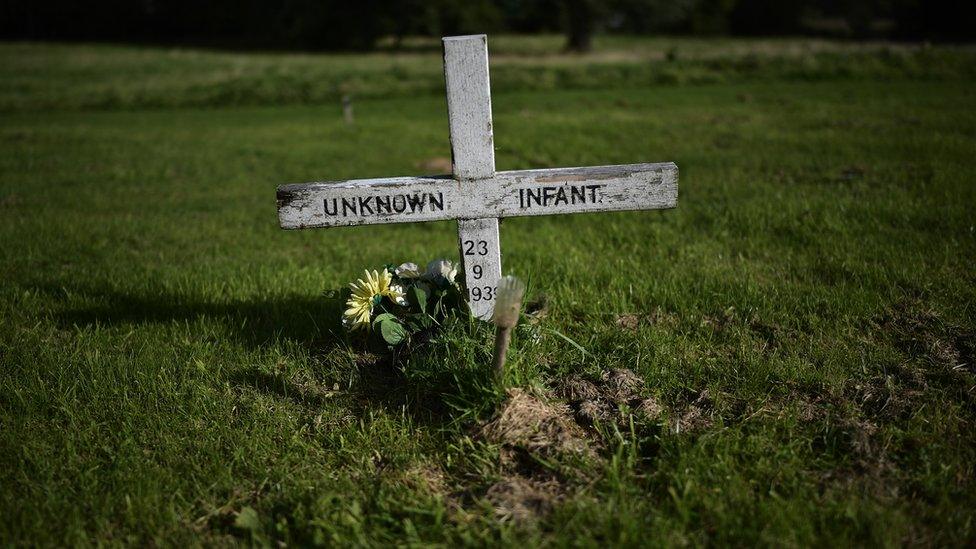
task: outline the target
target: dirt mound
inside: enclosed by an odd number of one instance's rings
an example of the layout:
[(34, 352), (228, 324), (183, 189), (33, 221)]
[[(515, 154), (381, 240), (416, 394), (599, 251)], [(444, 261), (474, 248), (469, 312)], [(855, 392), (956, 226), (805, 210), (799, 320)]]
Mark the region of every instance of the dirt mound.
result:
[(663, 409), (656, 399), (643, 396), (645, 387), (642, 379), (629, 369), (616, 369), (604, 374), (597, 383), (576, 375), (568, 377), (558, 385), (556, 392), (567, 401), (580, 425), (591, 425), (596, 422), (625, 422), (627, 418), (621, 412), (621, 408), (627, 408), (650, 419), (655, 419), (662, 413)]
[(893, 335), (897, 346), (909, 357), (926, 361), (931, 365), (950, 371), (961, 371), (976, 372), (976, 334), (971, 333), (960, 327), (941, 318), (937, 311), (919, 300), (910, 300), (899, 303), (890, 309), (877, 325), (885, 331)]
[(642, 314), (628, 313), (620, 314), (615, 317), (615, 325), (619, 330), (632, 332), (637, 331), (640, 326), (649, 326), (653, 325), (674, 326), (678, 323), (678, 316), (673, 313), (668, 312), (660, 308), (657, 308), (647, 314)]
[(563, 458), (595, 459), (597, 455), (594, 449), (599, 443), (587, 439), (585, 431), (573, 421), (572, 411), (565, 404), (548, 402), (542, 398), (522, 389), (510, 389), (505, 403), (490, 421), (477, 430), (476, 437), (502, 446), (499, 457), (503, 477), (488, 489), (484, 496), (494, 508), (499, 520), (526, 521), (548, 513), (553, 505), (575, 489), (580, 482), (579, 473), (566, 473), (570, 470), (558, 465)]
[(436, 465), (426, 464), (416, 464), (403, 472), (402, 481), (407, 485), (417, 489), (428, 493), (446, 498), (452, 493), (446, 475), (442, 469)]
[(565, 405), (548, 403), (521, 389), (509, 389), (508, 400), (492, 420), (479, 429), (480, 436), (485, 440), (511, 448), (519, 448), (546, 457), (567, 453), (587, 455), (592, 453), (581, 429), (573, 422), (569, 408)]
[(616, 326), (624, 330), (631, 331), (637, 331), (640, 321), (640, 317), (635, 314), (624, 314), (618, 316), (616, 319)]
[[(593, 480), (564, 458), (599, 459), (600, 439), (592, 427), (596, 423), (614, 423), (626, 428), (632, 414), (653, 420), (661, 416), (665, 408), (655, 399), (647, 395), (644, 380), (630, 369), (616, 369), (605, 373), (596, 381), (574, 375), (563, 379), (555, 389), (556, 395), (566, 400), (567, 404), (552, 402), (522, 389), (509, 389), (507, 400), (491, 420), (476, 430), (475, 437), (502, 446), (499, 454), (501, 477), (483, 496), (495, 509), (500, 520), (525, 521), (548, 513), (555, 504)], [(675, 420), (671, 430), (676, 433), (696, 430), (711, 425), (712, 402), (706, 390), (692, 397), (684, 407), (671, 412)]]
[(517, 476), (501, 480), (490, 487), (485, 497), (492, 504), (499, 519), (523, 522), (548, 513), (556, 502), (563, 498), (564, 488), (560, 483), (552, 480), (543, 481)]
[(976, 372), (976, 334), (972, 330), (943, 318), (936, 309), (919, 298), (910, 298), (897, 303), (873, 321), (878, 337), (890, 341), (904, 355), (904, 359), (887, 366), (884, 371), (852, 383), (845, 391), (844, 396), (854, 403), (870, 420), (883, 422), (898, 419), (906, 420), (923, 402), (925, 393), (933, 389), (942, 391), (964, 406), (976, 406), (976, 394), (971, 390)]
[(704, 388), (692, 402), (685, 407), (681, 413), (676, 415), (670, 426), (673, 433), (678, 434), (684, 432), (693, 432), (711, 427), (713, 423), (712, 417), (712, 413), (714, 409), (714, 403), (708, 390)]

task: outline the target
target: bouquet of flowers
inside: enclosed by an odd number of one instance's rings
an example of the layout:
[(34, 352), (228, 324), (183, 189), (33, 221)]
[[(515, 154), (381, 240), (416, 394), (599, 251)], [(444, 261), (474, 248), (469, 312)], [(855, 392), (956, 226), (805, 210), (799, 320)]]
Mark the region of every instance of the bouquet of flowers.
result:
[(398, 266), (388, 265), (381, 270), (365, 271), (365, 277), (349, 284), (349, 289), (344, 293), (346, 309), (342, 317), (342, 324), (349, 332), (374, 338), (390, 347), (406, 342), (414, 335), (432, 330), (441, 323), (446, 316), (455, 312), (467, 310), (460, 284), (457, 278), (457, 267), (450, 260), (432, 260), (422, 272), (415, 263), (404, 263)]

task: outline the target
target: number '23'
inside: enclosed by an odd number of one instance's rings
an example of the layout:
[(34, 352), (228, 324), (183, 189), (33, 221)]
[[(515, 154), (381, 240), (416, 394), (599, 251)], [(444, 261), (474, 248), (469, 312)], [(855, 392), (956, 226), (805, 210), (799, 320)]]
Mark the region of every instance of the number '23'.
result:
[(470, 240), (463, 241), (464, 255), (468, 256), (472, 256), (476, 255), (485, 256), (488, 254), (488, 245), (487, 241), (481, 240), (476, 241)]

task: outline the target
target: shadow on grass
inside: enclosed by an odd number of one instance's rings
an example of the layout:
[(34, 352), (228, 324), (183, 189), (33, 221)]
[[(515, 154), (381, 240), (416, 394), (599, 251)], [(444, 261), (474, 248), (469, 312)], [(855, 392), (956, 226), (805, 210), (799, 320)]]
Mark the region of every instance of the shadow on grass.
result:
[(401, 349), (392, 353), (364, 355), (357, 365), (355, 382), (353, 387), (358, 403), (364, 410), (379, 407), (398, 414), (406, 413), (420, 424), (443, 426), (454, 423), (462, 423), (479, 416), (493, 408), (502, 395), (496, 388), (489, 365), (491, 357), (487, 355), (478, 360), (460, 356), (459, 348), (469, 352), (480, 347), (478, 342), (488, 340), (468, 330), (466, 320), (459, 320), (438, 333), (428, 334), (429, 339), (416, 343), (409, 349)]
[[(328, 372), (279, 372), (265, 365), (246, 366), (233, 372), (228, 380), (236, 385), (259, 390), (310, 408), (322, 408), (340, 396), (356, 415), (366, 416), (371, 409), (382, 408), (397, 414), (406, 413), (421, 423), (443, 425), (480, 412), (496, 399), (487, 368), (473, 368), (457, 359), (451, 349), (470, 344), (472, 334), (465, 334), (465, 322), (458, 322), (446, 337), (439, 345), (426, 340), (408, 352), (351, 354), (355, 362), (345, 371), (340, 367)], [(201, 321), (218, 337), (228, 337), (248, 348), (259, 349), (284, 342), (291, 342), (308, 349), (312, 356), (323, 357), (339, 350), (345, 339), (338, 321), (343, 304), (315, 295), (289, 295), (224, 301), (183, 295), (127, 293), (116, 290), (95, 290), (36, 287), (37, 291), (60, 298), (70, 293), (72, 301), (88, 302), (89, 306), (68, 309), (56, 315), (57, 322), (64, 327), (186, 324)]]
[(380, 410), (393, 417), (405, 415), (418, 425), (441, 428), (479, 417), (494, 406), (500, 395), (495, 392), (487, 368), (482, 372), (460, 371), (438, 360), (437, 354), (423, 348), (412, 354), (412, 362), (426, 362), (424, 375), (419, 377), (409, 370), (409, 365), (389, 355), (363, 355), (347, 372), (345, 383), (335, 383), (335, 378), (326, 375), (324, 381), (303, 370), (297, 374), (273, 371), (259, 365), (246, 366), (231, 373), (227, 379), (235, 386), (256, 390), (299, 405), (313, 416), (323, 409), (340, 405), (357, 419), (371, 421)]
[(310, 410), (321, 410), (335, 401), (335, 396), (340, 393), (310, 379), (297, 380), (285, 375), (264, 371), (256, 367), (251, 366), (232, 372), (227, 379), (235, 386), (248, 388), (280, 398), (288, 400)]
[[(321, 296), (298, 295), (272, 296), (265, 298), (235, 299), (227, 300), (197, 298), (180, 295), (126, 293), (113, 290), (68, 290), (72, 295), (94, 303), (90, 306), (66, 310), (57, 315), (57, 322), (63, 326), (106, 326), (184, 323), (211, 319), (220, 329), (220, 335), (225, 335), (250, 348), (261, 348), (278, 342), (291, 341), (305, 345), (319, 352), (331, 350), (342, 342), (337, 319), (341, 313), (341, 304), (330, 301)], [(36, 288), (47, 293), (65, 294), (63, 289)]]

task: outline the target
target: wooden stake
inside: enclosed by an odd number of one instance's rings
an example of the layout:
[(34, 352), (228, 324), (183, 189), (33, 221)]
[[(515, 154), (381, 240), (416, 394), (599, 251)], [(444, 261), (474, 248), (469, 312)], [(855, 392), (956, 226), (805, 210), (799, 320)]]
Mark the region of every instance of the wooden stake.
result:
[(492, 313), (491, 320), (496, 326), (496, 333), (493, 364), (493, 370), (496, 383), (501, 383), (504, 377), (504, 368), (507, 356), (507, 350), (510, 343), (512, 330), (517, 324), (521, 309), (521, 304), (525, 288), (525, 284), (513, 276), (504, 276), (498, 283), (496, 299), (496, 303)]
[(497, 327), (496, 331), (493, 364), (493, 370), (496, 383), (500, 383), (503, 379), (504, 373), (504, 368), (507, 357), (507, 350), (510, 344), (512, 327)]
[(352, 100), (351, 96), (347, 94), (342, 96), (342, 103), (343, 115), (345, 123), (350, 125), (354, 124), (354, 114), (353, 109)]

